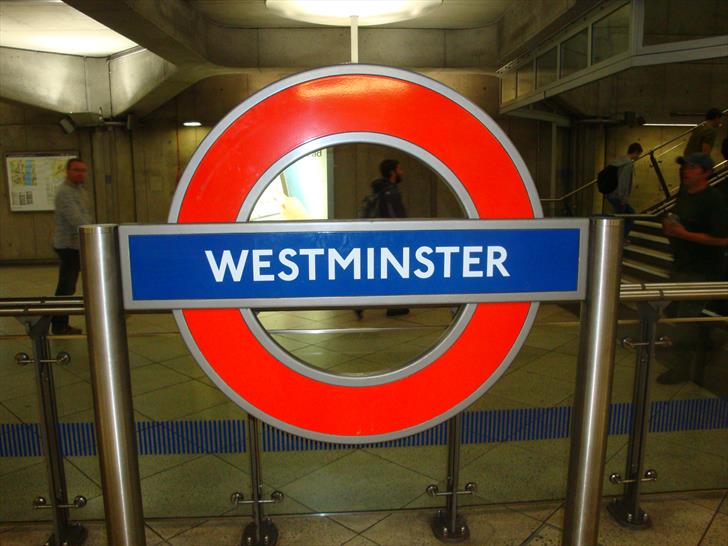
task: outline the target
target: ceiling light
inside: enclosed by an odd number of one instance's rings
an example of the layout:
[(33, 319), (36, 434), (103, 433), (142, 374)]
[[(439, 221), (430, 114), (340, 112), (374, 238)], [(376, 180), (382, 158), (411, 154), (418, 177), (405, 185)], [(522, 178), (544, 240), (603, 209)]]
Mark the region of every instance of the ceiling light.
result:
[(644, 123), (643, 126), (654, 127), (695, 127), (698, 125), (694, 123)]
[(272, 11), (286, 18), (312, 23), (336, 26), (349, 26), (352, 17), (357, 16), (359, 25), (378, 25), (413, 19), (441, 5), (443, 0), (285, 0), (266, 0), (266, 7)]
[(193, 120), (189, 120), (191, 121), (185, 121), (183, 122), (183, 126), (188, 127), (199, 127), (203, 124), (201, 122)]

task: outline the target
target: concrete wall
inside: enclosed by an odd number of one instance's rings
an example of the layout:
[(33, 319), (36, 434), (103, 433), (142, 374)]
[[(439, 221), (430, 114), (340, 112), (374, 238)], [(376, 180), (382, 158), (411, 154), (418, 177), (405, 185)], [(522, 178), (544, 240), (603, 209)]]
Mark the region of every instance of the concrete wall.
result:
[[(213, 126), (229, 111), (257, 90), (285, 75), (289, 71), (273, 70), (246, 74), (220, 75), (200, 81), (140, 120), (138, 126), (131, 132), (121, 127), (79, 130), (67, 136), (57, 123), (61, 115), (7, 102), (0, 103), (0, 151), (40, 151), (78, 149), (90, 168), (88, 187), (94, 203), (96, 220), (100, 222), (166, 222), (168, 210), (179, 178), (195, 149)], [(337, 148), (334, 153), (335, 209), (338, 217), (354, 217), (361, 199), (369, 190), (370, 181), (377, 176), (379, 162), (386, 157), (395, 156), (402, 162), (406, 175), (402, 191), (409, 214), (414, 217), (442, 216), (455, 217), (460, 215), (459, 207), (449, 190), (428, 168), (402, 153), (370, 145), (350, 145)], [(548, 195), (550, 166), (550, 123), (496, 116), (498, 104), (498, 81), (496, 77), (476, 72), (437, 70), (425, 73), (458, 91), (494, 117), (520, 150), (541, 192)], [(52, 259), (52, 213), (10, 213), (7, 197), (7, 183), (3, 171), (0, 199), (0, 261)], [(194, 119), (204, 123), (200, 128), (183, 128), (182, 121)], [(483, 159), (483, 172), (487, 175), (487, 158)]]
[[(53, 212), (11, 212), (5, 158), (6, 153), (17, 152), (77, 151), (85, 159), (90, 160), (92, 147), (91, 134), (84, 130), (67, 135), (58, 123), (60, 115), (0, 99), (0, 155), (2, 162), (0, 177), (0, 260), (5, 261), (28, 259), (51, 259), (55, 257), (52, 247), (53, 219)], [(95, 203), (95, 183), (91, 175), (88, 186), (91, 204)], [(93, 168), (93, 162), (89, 160), (89, 167)]]

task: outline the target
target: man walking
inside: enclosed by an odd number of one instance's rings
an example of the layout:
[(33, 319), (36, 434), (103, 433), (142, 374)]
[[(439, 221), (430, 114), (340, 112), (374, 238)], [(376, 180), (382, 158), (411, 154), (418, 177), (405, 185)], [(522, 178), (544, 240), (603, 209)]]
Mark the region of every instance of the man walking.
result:
[[(386, 218), (403, 218), (407, 217), (401, 194), (398, 186), (402, 181), (404, 173), (398, 160), (392, 159), (384, 159), (379, 166), (381, 178), (375, 179), (371, 184), (373, 194), (375, 198), (372, 202), (375, 209), (371, 217)], [(406, 308), (391, 308), (386, 311), (388, 317), (407, 315), (410, 311)], [(363, 319), (363, 309), (354, 309), (355, 313), (359, 319)]]
[[(83, 188), (87, 172), (87, 168), (84, 162), (77, 158), (71, 158), (66, 165), (66, 179), (58, 188), (55, 198), (55, 230), (53, 243), (54, 249), (60, 259), (59, 276), (55, 296), (74, 295), (80, 270), (79, 237), (79, 226), (92, 222), (88, 210), (86, 193)], [(57, 315), (52, 318), (52, 334), (71, 335), (80, 334), (82, 329), (70, 327), (68, 315)]]
[[(721, 281), (724, 250), (728, 243), (728, 208), (720, 191), (709, 185), (708, 180), (714, 166), (713, 160), (707, 154), (697, 153), (678, 159), (681, 166), (682, 186), (672, 213), (663, 221), (663, 231), (669, 238), (674, 254), (674, 262), (671, 280), (675, 282), (687, 282)], [(671, 384), (683, 382), (693, 378), (700, 381), (709, 339), (707, 329), (695, 324), (678, 327), (674, 335), (672, 350), (668, 352), (670, 369), (658, 376), (657, 381), (663, 384)], [(679, 317), (695, 317), (701, 314), (706, 301), (676, 301), (675, 315)]]
[(686, 157), (692, 154), (703, 154), (710, 155), (716, 139), (717, 131), (721, 124), (722, 112), (717, 108), (712, 108), (705, 114), (705, 121), (693, 131), (683, 152), (683, 156)]
[[(618, 169), (617, 176), (617, 187), (605, 197), (617, 214), (634, 214), (635, 210), (628, 202), (632, 189), (634, 172), (633, 162), (642, 154), (643, 148), (639, 143), (635, 142), (629, 145), (626, 156), (614, 160), (611, 164)], [(634, 225), (634, 220), (630, 218), (626, 218), (624, 225), (624, 234), (627, 235)]]

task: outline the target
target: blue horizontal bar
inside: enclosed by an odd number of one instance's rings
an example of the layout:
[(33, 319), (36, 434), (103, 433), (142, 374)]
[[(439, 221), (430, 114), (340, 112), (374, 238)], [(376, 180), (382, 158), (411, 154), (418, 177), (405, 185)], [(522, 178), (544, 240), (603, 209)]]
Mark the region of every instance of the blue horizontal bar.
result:
[[(140, 421), (136, 423), (138, 449), (140, 455), (199, 454), (204, 453), (245, 453), (247, 449), (246, 420), (224, 420)], [(569, 437), (572, 406), (469, 411), (463, 413), (461, 443), (471, 445), (501, 442), (556, 439)], [(699, 399), (656, 401), (651, 403), (650, 432), (673, 432), (689, 430), (728, 429), (728, 398), (701, 398)], [(306, 439), (263, 424), (261, 434), (263, 452), (276, 452), (332, 450), (368, 447), (417, 447), (445, 445), (447, 441), (447, 422), (414, 435), (396, 440), (360, 445), (335, 444)], [(0, 423), (0, 457), (37, 457), (43, 454), (38, 423)], [(59, 423), (58, 432), (63, 456), (95, 456), (97, 452), (94, 423)], [(610, 406), (609, 435), (629, 434), (631, 427), (632, 403), (617, 403)]]

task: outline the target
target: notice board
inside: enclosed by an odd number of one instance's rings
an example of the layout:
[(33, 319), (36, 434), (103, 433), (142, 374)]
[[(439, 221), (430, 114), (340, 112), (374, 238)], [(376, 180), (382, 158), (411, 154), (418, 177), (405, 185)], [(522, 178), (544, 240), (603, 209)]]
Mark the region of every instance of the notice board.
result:
[(55, 209), (54, 202), (56, 189), (65, 180), (65, 167), (68, 160), (78, 156), (77, 152), (68, 151), (64, 152), (18, 153), (6, 154), (5, 159), (11, 211), (17, 212), (30, 211), (50, 211)]

